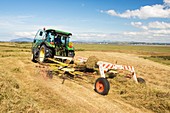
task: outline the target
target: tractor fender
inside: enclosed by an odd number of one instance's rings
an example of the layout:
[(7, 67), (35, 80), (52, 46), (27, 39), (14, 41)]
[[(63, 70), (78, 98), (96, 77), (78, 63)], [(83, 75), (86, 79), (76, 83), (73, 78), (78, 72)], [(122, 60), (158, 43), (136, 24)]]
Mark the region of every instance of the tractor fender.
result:
[(44, 42), (41, 43), (39, 48), (41, 48), (42, 45), (46, 45), (44, 46), (48, 47), (46, 43)]

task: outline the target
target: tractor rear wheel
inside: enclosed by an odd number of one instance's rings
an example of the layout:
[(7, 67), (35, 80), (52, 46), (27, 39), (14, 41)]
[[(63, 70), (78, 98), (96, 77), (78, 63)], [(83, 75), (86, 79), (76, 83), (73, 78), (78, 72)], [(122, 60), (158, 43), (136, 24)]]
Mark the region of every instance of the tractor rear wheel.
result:
[(46, 55), (46, 46), (44, 45), (42, 45), (39, 52), (38, 60), (41, 64), (42, 63), (45, 61)]
[(105, 78), (98, 78), (95, 83), (95, 91), (98, 93), (102, 95), (107, 95), (110, 89), (110, 85), (107, 79)]

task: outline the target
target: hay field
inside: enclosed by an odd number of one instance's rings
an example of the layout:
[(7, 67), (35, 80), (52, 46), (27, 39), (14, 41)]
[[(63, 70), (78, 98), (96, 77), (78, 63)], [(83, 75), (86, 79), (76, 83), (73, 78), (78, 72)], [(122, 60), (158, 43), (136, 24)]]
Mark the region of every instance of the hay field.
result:
[(114, 52), (127, 53), (141, 55), (170, 55), (170, 46), (154, 45), (147, 46), (143, 45), (120, 45), (104, 44), (74, 44), (74, 45), (76, 49), (76, 50), (81, 51), (110, 51)]
[(30, 62), (31, 50), (30, 52), (31, 43), (0, 43), (0, 105), (0, 112), (50, 112), (73, 113), (106, 112), (111, 113), (115, 112), (122, 113), (127, 112), (131, 113), (142, 112), (149, 112), (166, 113), (170, 112), (170, 69), (169, 65), (164, 64), (156, 62), (144, 58), (142, 57), (159, 56), (169, 56), (170, 52), (170, 47), (166, 46), (123, 46), (101, 45), (82, 45), (75, 44), (75, 48), (80, 51), (76, 51), (76, 55), (85, 57), (94, 56), (94, 55), (101, 60), (124, 65), (130, 65), (134, 66), (136, 71), (137, 75), (145, 79), (147, 83), (142, 85), (136, 84), (130, 80), (126, 80), (120, 76), (119, 76), (114, 79), (110, 79), (111, 87), (109, 94), (106, 96), (102, 96), (98, 94), (93, 91), (93, 81), (86, 82), (82, 80), (66, 80), (64, 84), (61, 84), (63, 80), (56, 76), (51, 79), (46, 76), (46, 70), (48, 70), (48, 67), (43, 67), (37, 63)]
[(120, 45), (104, 44), (75, 44), (75, 47), (77, 51), (95, 51), (110, 52), (108, 51), (113, 52), (117, 52), (121, 53), (134, 54), (138, 56), (142, 56), (140, 57), (147, 59), (161, 63), (168, 65), (170, 65), (170, 46), (154, 45), (147, 46), (141, 45)]

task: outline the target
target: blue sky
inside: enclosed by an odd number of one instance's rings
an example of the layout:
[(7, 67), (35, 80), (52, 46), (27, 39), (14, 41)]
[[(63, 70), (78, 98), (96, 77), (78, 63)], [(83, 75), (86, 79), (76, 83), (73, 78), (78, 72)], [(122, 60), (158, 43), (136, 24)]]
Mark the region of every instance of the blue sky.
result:
[(82, 41), (123, 41), (154, 42), (166, 42), (170, 43), (170, 0), (0, 0), (0, 41), (8, 41), (15, 38), (26, 37), (33, 38), (37, 30), (43, 28), (52, 28), (72, 32), (73, 34), (73, 40)]

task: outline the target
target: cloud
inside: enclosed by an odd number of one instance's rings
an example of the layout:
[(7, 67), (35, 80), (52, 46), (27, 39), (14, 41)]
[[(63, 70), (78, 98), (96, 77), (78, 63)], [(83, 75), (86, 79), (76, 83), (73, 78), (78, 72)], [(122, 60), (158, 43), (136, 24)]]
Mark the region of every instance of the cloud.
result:
[[(25, 26), (20, 26), (22, 27), (18, 30), (11, 33), (16, 37), (19, 37), (24, 38), (22, 37), (29, 38), (34, 38), (38, 30), (41, 29), (45, 28), (46, 29), (55, 29), (67, 31), (68, 31), (68, 32), (73, 30), (69, 30), (72, 28), (66, 26), (60, 25), (52, 26), (54, 25), (29, 25), (31, 26), (23, 25)], [(25, 29), (27, 28), (23, 28), (27, 26), (29, 28)], [(24, 30), (19, 30), (22, 28)], [(92, 33), (91, 35), (93, 35)], [(84, 35), (85, 37), (85, 34)]]
[(165, 30), (166, 29), (162, 30), (150, 30), (146, 31), (132, 32), (123, 32), (123, 35), (127, 37), (129, 37), (130, 40), (130, 36), (132, 38), (136, 38), (136, 41), (143, 41), (147, 39), (149, 42), (157, 41), (158, 42), (167, 42), (165, 43), (169, 42), (170, 44), (170, 36), (169, 38), (170, 34), (170, 30)]
[(79, 32), (74, 34), (73, 33), (73, 37), (72, 40), (77, 41), (89, 41), (87, 42), (92, 41), (92, 42), (107, 41), (111, 41), (109, 42), (113, 41), (117, 41), (118, 38), (120, 42), (122, 40), (123, 42), (123, 38), (120, 34), (116, 33), (103, 33), (91, 32), (87, 32), (81, 33), (83, 32)]
[(24, 38), (22, 37), (27, 38), (33, 38), (35, 36), (36, 32), (14, 32), (14, 35), (17, 37), (19, 37)]
[(131, 25), (137, 28), (143, 29), (144, 30), (148, 30), (148, 27), (141, 24), (143, 23), (139, 22), (131, 22)]
[[(167, 36), (167, 38), (170, 34), (170, 30), (164, 30), (166, 29), (162, 30), (150, 30), (146, 31), (132, 32), (123, 32), (124, 35), (133, 36), (137, 36), (138, 38), (139, 35), (147, 37), (147, 34), (149, 36)], [(154, 38), (155, 37), (153, 37), (153, 38)]]
[(170, 29), (170, 23), (165, 22), (161, 21), (163, 22), (156, 21), (155, 22), (151, 22), (147, 24), (149, 25), (143, 25), (143, 23), (141, 22), (131, 22), (131, 25), (134, 27), (139, 28), (144, 30), (153, 29)]
[(124, 37), (125, 36), (130, 38), (128, 39), (139, 41), (154, 42), (166, 42), (164, 43), (169, 42), (170, 44), (170, 23), (155, 21), (156, 22), (151, 22), (146, 25), (145, 25), (141, 22), (131, 22), (131, 24), (132, 26), (140, 29), (140, 31), (137, 31), (123, 32)]
[(118, 16), (120, 15), (113, 10), (111, 10), (105, 11), (101, 10), (101, 13), (105, 12), (110, 15), (113, 16)]
[[(170, 18), (170, 8), (168, 7), (166, 6), (168, 5), (161, 5), (158, 4), (150, 6), (149, 5), (141, 7), (139, 8), (141, 9), (131, 10), (126, 10), (125, 12), (121, 13), (115, 12), (117, 11), (110, 9), (112, 10), (109, 10), (105, 11), (101, 10), (102, 14), (104, 12), (108, 14), (108, 15), (121, 17), (122, 18), (137, 18), (141, 19), (156, 18)], [(170, 2), (170, 0), (164, 0), (164, 2), (165, 4), (169, 4)]]
[(170, 5), (170, 0), (164, 0), (164, 3)]
[(150, 22), (148, 26), (149, 28), (153, 28), (164, 29), (170, 29), (170, 23), (162, 22), (157, 21), (155, 22)]
[(88, 41), (94, 42), (99, 41), (97, 42), (102, 41), (107, 41), (111, 42), (122, 41), (133, 42), (131, 41), (138, 42), (160, 42), (165, 43), (169, 42), (170, 44), (170, 30), (162, 29), (161, 30), (159, 29), (156, 30), (150, 29), (146, 30), (144, 30), (136, 32), (132, 31), (129, 32), (125, 31), (127, 32), (113, 33), (98, 33), (90, 32), (78, 33), (74, 34), (72, 40), (77, 41), (86, 41), (90, 42)]
[(147, 24), (149, 25), (143, 25), (143, 23), (141, 22), (131, 22), (131, 25), (134, 27), (139, 28), (144, 30), (153, 29), (167, 29), (165, 30), (170, 29), (170, 23), (165, 22), (161, 21), (163, 22), (156, 21), (155, 22), (151, 22)]
[(154, 34), (158, 34), (163, 35), (170, 36), (170, 30), (164, 29), (162, 30), (150, 30), (147, 32)]

